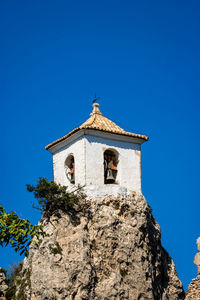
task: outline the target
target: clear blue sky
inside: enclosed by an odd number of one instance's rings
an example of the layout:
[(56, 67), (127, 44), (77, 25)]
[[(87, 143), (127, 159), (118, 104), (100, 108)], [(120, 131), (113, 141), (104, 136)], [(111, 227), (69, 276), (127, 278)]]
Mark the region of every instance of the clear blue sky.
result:
[[(128, 131), (146, 134), (151, 138), (142, 146), (142, 176), (143, 192), (153, 210), (154, 215), (162, 229), (162, 243), (174, 260), (178, 274), (185, 287), (198, 273), (192, 262), (196, 251), (196, 238), (200, 236), (199, 215), (200, 207), (199, 196), (200, 148), (199, 135), (200, 55), (200, 1), (131, 1), (104, 0), (98, 1), (54, 1), (50, 0), (16, 1), (0, 2), (0, 25), (1, 45), (0, 50), (1, 148), (1, 170), (0, 177), (1, 187), (0, 200), (7, 210), (15, 210), (19, 215), (36, 223), (41, 215), (31, 207), (32, 196), (26, 191), (25, 183), (33, 183), (40, 176), (52, 179), (52, 164), (51, 155), (44, 148), (47, 144), (60, 137), (87, 119), (91, 110), (91, 103), (89, 99), (95, 92), (103, 98), (100, 108), (103, 114)], [(0, 249), (0, 266), (5, 267), (19, 259), (12, 249)]]

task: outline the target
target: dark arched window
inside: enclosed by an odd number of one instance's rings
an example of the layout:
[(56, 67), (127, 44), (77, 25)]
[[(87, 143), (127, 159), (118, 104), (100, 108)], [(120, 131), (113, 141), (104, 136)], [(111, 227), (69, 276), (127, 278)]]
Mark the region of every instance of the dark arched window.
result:
[(104, 183), (107, 184), (116, 183), (117, 173), (118, 158), (118, 154), (116, 151), (109, 149), (104, 152)]
[(75, 162), (74, 157), (71, 153), (67, 158), (65, 162), (65, 172), (68, 179), (71, 184), (75, 184)]

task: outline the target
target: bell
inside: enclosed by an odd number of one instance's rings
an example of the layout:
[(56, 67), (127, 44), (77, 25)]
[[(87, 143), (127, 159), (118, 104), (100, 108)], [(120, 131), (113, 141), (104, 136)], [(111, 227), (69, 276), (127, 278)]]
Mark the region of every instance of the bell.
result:
[(108, 169), (107, 171), (106, 178), (106, 182), (109, 183), (114, 183), (115, 181), (115, 177), (114, 179), (113, 173), (111, 169)]
[(75, 182), (75, 177), (73, 172), (71, 175), (70, 183), (74, 184)]
[(66, 175), (70, 183), (73, 184), (75, 183), (75, 176), (74, 171), (72, 174), (70, 171), (66, 170)]

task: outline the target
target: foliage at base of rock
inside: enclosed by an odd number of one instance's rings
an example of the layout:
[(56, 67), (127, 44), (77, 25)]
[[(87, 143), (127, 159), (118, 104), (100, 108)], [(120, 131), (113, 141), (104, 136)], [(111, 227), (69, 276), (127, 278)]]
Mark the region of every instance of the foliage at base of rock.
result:
[(3, 269), (5, 268), (0, 268), (0, 299), (2, 300), (6, 300), (5, 293), (6, 295), (6, 291), (8, 287), (7, 280), (7, 270)]
[[(0, 299), (7, 300), (19, 300), (26, 299), (26, 290), (31, 288), (31, 283), (30, 278), (31, 274), (31, 270), (27, 269), (22, 270), (23, 264), (21, 261), (18, 265), (14, 265), (11, 267), (10, 274), (6, 271), (6, 276), (5, 280), (6, 284), (6, 288), (4, 292), (4, 298), (0, 298)], [(1, 292), (2, 283), (0, 286), (0, 290)]]
[(17, 265), (13, 265), (10, 270), (10, 272), (9, 274), (6, 270), (6, 278), (7, 288), (5, 294), (5, 296), (7, 300), (16, 299), (16, 288), (17, 280), (19, 279), (21, 270), (22, 270), (22, 262), (21, 262)]

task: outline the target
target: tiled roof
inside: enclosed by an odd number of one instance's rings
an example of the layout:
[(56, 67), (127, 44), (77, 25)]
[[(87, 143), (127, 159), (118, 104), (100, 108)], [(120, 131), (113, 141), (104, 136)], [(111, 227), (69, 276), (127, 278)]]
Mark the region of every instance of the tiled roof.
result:
[(93, 106), (93, 110), (89, 119), (80, 126), (76, 128), (70, 132), (66, 135), (55, 141), (45, 147), (48, 150), (53, 146), (66, 139), (73, 134), (83, 129), (90, 129), (100, 131), (117, 134), (125, 136), (128, 136), (138, 138), (143, 140), (146, 141), (148, 140), (148, 136), (127, 132), (118, 126), (113, 122), (107, 118), (103, 116), (102, 115), (99, 109), (99, 104), (94, 102)]

